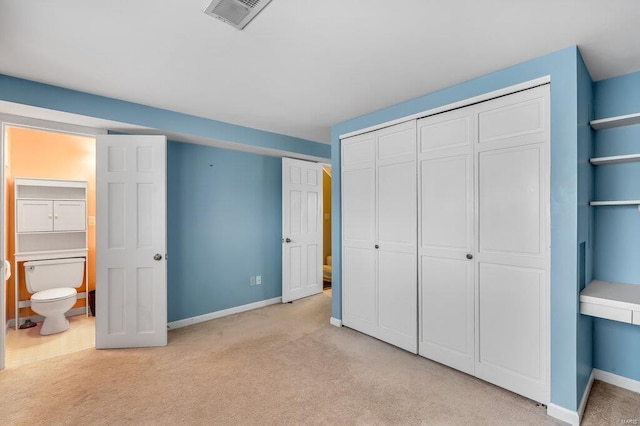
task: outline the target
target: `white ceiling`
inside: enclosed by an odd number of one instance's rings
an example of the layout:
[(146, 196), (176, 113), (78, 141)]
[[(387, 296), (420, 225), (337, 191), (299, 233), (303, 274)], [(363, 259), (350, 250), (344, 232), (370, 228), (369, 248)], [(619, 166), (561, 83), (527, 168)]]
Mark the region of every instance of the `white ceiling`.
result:
[(274, 0), (242, 32), (202, 13), (209, 0), (111, 0), (105, 1), (69, 0), (0, 0), (0, 73), (325, 143), (330, 141), (330, 125), (574, 45), (579, 45), (594, 81), (640, 70), (640, 0), (397, 0)]

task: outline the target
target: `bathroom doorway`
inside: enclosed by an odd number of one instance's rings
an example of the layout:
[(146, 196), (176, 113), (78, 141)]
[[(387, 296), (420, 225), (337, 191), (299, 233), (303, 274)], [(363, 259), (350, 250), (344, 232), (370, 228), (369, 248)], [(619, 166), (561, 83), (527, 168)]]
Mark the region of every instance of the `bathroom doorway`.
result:
[(331, 204), (332, 196), (331, 192), (332, 180), (332, 175), (331, 166), (325, 163), (322, 168), (323, 192), (323, 277), (323, 290), (327, 295), (332, 295), (332, 217)]
[[(96, 188), (95, 184), (96, 144), (95, 134), (65, 131), (36, 125), (5, 123), (2, 128), (4, 144), (4, 242), (4, 255), (11, 266), (12, 273), (5, 287), (4, 321), (7, 327), (5, 338), (5, 368), (10, 368), (85, 349), (95, 347), (95, 332), (94, 317), (88, 314), (88, 293), (95, 289), (95, 230)], [(15, 178), (31, 178), (53, 180), (82, 181), (87, 183), (86, 200), (86, 227), (87, 267), (85, 271), (83, 284), (78, 289), (78, 301), (67, 314), (70, 324), (68, 331), (47, 336), (39, 335), (43, 318), (30, 310), (30, 295), (25, 285), (24, 261), (15, 259), (16, 245), (16, 228), (14, 182)], [(25, 320), (30, 320), (36, 326), (32, 327), (25, 326)], [(16, 292), (15, 279), (16, 275), (19, 283)]]

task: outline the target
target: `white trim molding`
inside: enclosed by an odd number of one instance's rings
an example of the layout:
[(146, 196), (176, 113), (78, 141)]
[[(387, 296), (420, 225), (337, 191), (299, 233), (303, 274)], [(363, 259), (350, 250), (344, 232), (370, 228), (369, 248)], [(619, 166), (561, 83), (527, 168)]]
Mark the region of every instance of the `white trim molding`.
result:
[(573, 426), (579, 426), (580, 422), (580, 418), (577, 411), (573, 411), (560, 406), (555, 404), (549, 403), (547, 407), (547, 414), (550, 416), (565, 422)]
[(338, 318), (331, 317), (330, 320), (330, 324), (337, 327), (342, 327), (342, 323), (341, 319), (336, 319)]
[(281, 303), (281, 297), (274, 298), (265, 300), (227, 309), (197, 316), (167, 323), (168, 329), (171, 330), (188, 326), (215, 319), (264, 307), (275, 304)]
[(482, 102), (492, 99), (546, 84), (551, 82), (550, 76), (546, 76), (514, 85), (466, 99), (407, 116), (375, 125), (365, 128), (339, 135), (339, 139), (343, 139), (349, 137), (370, 132), (394, 125), (409, 121), (426, 117), (432, 115)]
[(612, 385), (620, 387), (624, 389), (629, 390), (633, 392), (640, 393), (640, 382), (632, 379), (594, 368), (593, 371), (593, 376), (595, 380), (599, 380)]
[(584, 413), (589, 397), (591, 390), (595, 377), (594, 369), (593, 368), (589, 378), (588, 383), (584, 391), (580, 404), (578, 408), (578, 414), (579, 420), (581, 423)]

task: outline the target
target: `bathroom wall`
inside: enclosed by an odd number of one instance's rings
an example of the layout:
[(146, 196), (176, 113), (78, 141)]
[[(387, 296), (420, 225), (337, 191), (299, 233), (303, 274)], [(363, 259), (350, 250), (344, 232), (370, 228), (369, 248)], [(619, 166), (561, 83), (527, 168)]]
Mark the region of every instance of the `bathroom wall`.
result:
[(327, 256), (331, 255), (331, 176), (330, 174), (332, 169), (324, 167), (323, 170), (323, 208), (324, 212), (323, 225), (323, 261), (326, 265)]
[[(15, 127), (8, 127), (7, 132), (7, 141), (9, 156), (6, 174), (8, 188), (7, 195), (7, 253), (13, 266), (13, 254), (15, 250), (14, 232), (15, 226), (14, 190), (13, 179), (18, 177), (80, 180), (88, 182), (88, 193), (87, 208), (89, 216), (95, 216), (95, 191), (95, 166), (96, 146), (94, 138), (50, 132), (34, 129)], [(89, 289), (95, 289), (95, 226), (89, 226), (88, 238), (89, 258)], [(14, 319), (14, 276), (7, 287), (7, 319)], [(20, 267), (20, 300), (29, 299), (30, 294), (26, 291), (23, 268)], [(84, 306), (84, 298), (76, 302), (76, 307)], [(28, 315), (27, 308), (21, 308), (21, 315)]]

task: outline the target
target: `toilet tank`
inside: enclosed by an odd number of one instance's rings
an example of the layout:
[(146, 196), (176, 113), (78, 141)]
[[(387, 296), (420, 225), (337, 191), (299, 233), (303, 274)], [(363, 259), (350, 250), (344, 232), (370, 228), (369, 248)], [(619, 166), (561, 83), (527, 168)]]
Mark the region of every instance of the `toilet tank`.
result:
[(68, 258), (66, 259), (58, 259), (31, 261), (24, 263), (26, 281), (26, 285), (29, 293), (34, 293), (45, 290), (55, 288), (70, 287), (77, 288), (81, 286), (83, 281), (85, 269), (85, 258)]

